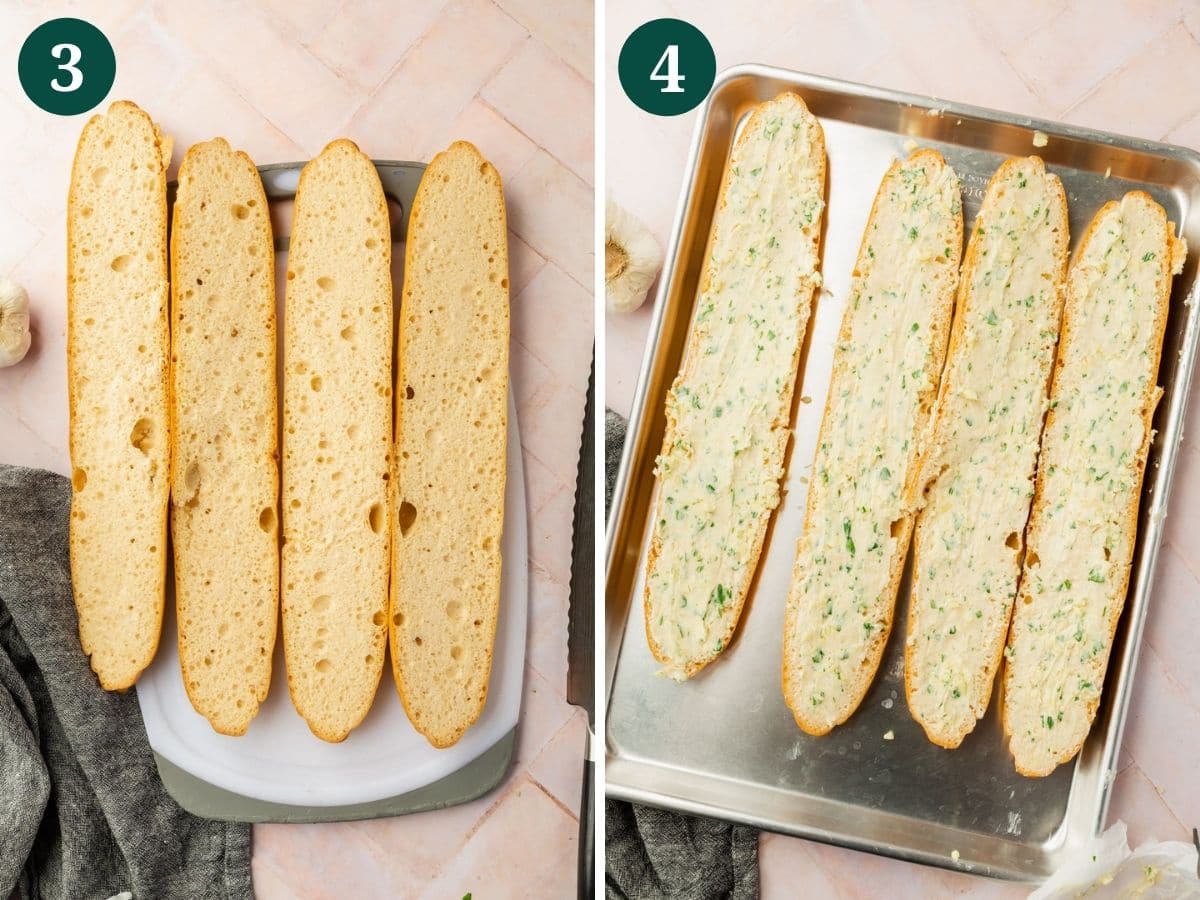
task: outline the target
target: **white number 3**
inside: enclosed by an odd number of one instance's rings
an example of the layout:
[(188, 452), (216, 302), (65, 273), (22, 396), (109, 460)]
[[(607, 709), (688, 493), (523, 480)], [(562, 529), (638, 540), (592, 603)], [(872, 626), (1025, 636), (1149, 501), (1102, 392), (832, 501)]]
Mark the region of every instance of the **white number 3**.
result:
[(69, 74), (69, 80), (64, 84), (60, 83), (58, 76), (51, 80), (50, 86), (54, 91), (66, 93), (76, 91), (83, 83), (83, 74), (77, 67), (82, 55), (80, 48), (73, 44), (64, 43), (55, 45), (51, 50), (51, 56), (57, 60), (61, 60), (65, 55), (66, 61), (59, 64), (57, 68)]
[[(678, 68), (678, 45), (673, 44), (668, 46), (649, 77), (651, 81), (659, 81), (666, 82), (665, 86), (660, 89), (660, 93), (683, 93), (684, 89), (680, 83), (685, 80), (685, 76), (681, 75)], [(666, 69), (665, 75), (662, 71), (665, 63)]]

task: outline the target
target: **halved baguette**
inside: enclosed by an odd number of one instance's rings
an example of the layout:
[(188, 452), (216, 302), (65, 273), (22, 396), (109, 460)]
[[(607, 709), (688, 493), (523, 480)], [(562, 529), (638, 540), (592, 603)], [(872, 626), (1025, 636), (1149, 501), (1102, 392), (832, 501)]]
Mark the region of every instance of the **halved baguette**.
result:
[(221, 734), (243, 735), (268, 693), (275, 640), (279, 585), (275, 279), (272, 231), (266, 197), (254, 163), (244, 152), (234, 152), (223, 138), (191, 146), (180, 167), (171, 227), (173, 468), (171, 521), (180, 655), (184, 684), (193, 707)]
[(105, 690), (122, 690), (132, 686), (155, 654), (161, 630), (167, 550), (167, 508), (170, 483), (169, 376), (166, 173), (172, 145), (146, 113), (126, 100), (89, 119), (80, 137), (71, 174), (67, 215), (68, 379), (73, 493), (69, 540), (72, 581), (82, 647)]
[(1067, 202), (1062, 184), (1037, 157), (1008, 159), (998, 168), (987, 188), (966, 255), (947, 364), (937, 405), (932, 436), (922, 468), (924, 502), (913, 534), (914, 560), (905, 651), (905, 688), (908, 708), (931, 742), (950, 749), (958, 746), (988, 707), (1017, 588), (1024, 531), (1029, 512), (1041, 431), (1062, 310), (1069, 239)]
[(1173, 275), (1180, 271), (1187, 251), (1161, 207), (1147, 194), (1136, 190), (1103, 206), (1090, 223), (1071, 265), (1059, 352), (1056, 359), (1021, 582), (1006, 653), (1002, 719), (1018, 773), (1043, 777), (1078, 753), (1095, 717), (1116, 626), (1127, 594), (1145, 461), (1152, 437), (1152, 416), (1162, 392), (1156, 383)]
[(923, 150), (893, 164), (880, 184), (862, 239), (836, 347), (832, 375), (809, 486), (804, 527), (799, 543), (786, 608), (782, 673), (783, 693), (800, 729), (819, 736), (845, 721), (857, 709), (877, 670), (892, 623), (895, 600), (906, 557), (919, 482), (918, 459), (945, 358), (962, 246), (963, 224), (959, 179), (937, 151)]
[(282, 620), (289, 689), (295, 706), (316, 736), (328, 741), (342, 741), (368, 712), (382, 673), (388, 599), (390, 520), (392, 312), (389, 215), (375, 165), (351, 141), (334, 141), (303, 168), (296, 196), (285, 295), (283, 478)]
[(472, 144), (459, 141), (433, 159), (423, 176), (409, 217), (397, 359), (395, 457), (397, 512), (393, 519), (393, 568), (390, 636), (395, 683), (412, 724), (437, 748), (450, 747), (479, 718), (487, 697), (499, 603), (506, 466), (509, 312), (506, 211), (500, 175)]
[(734, 147), (722, 181), (704, 271), (682, 368), (666, 398), (666, 432), (656, 467), (658, 496), (648, 557), (644, 599), (645, 624), (650, 650), (669, 676), (682, 682), (720, 655), (731, 641), (756, 568), (770, 516), (779, 502), (793, 391), (815, 290), (819, 286), (818, 252), (825, 191), (826, 157), (822, 127), (797, 94), (784, 93), (755, 107)]

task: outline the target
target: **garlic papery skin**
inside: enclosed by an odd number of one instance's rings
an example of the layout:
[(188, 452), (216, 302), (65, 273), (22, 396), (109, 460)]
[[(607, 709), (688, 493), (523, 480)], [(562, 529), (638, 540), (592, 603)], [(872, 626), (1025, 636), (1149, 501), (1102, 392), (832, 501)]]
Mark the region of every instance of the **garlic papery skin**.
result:
[(0, 277), (0, 367), (10, 366), (22, 361), (31, 346), (30, 320), (27, 294), (23, 288), (8, 278)]
[(662, 265), (663, 255), (658, 242), (645, 226), (631, 214), (622, 208), (610, 196), (606, 205), (605, 280), (606, 307), (609, 312), (623, 313), (635, 310), (643, 304), (649, 289)]

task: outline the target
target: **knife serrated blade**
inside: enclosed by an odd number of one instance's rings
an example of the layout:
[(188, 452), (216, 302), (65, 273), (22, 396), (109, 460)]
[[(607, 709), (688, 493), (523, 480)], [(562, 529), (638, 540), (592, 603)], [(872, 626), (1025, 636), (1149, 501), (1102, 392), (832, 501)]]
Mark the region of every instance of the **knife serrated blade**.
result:
[(594, 721), (594, 579), (595, 573), (594, 550), (594, 476), (595, 454), (594, 427), (595, 411), (594, 357), (589, 376), (575, 496), (571, 573), (569, 594), (567, 698), (570, 703), (582, 707), (587, 713), (590, 727)]

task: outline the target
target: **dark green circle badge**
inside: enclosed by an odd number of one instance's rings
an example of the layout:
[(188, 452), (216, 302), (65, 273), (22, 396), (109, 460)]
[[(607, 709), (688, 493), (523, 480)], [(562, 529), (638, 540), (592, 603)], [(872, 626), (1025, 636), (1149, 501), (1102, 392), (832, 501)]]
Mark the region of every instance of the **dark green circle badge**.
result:
[(620, 52), (618, 63), (619, 79), (626, 94), (632, 102), (645, 111), (658, 116), (674, 116), (690, 111), (706, 97), (715, 79), (716, 63), (712, 47), (705, 35), (690, 23), (678, 19), (664, 18), (650, 21), (637, 28), (626, 40)]
[(112, 46), (104, 34), (89, 22), (75, 18), (60, 18), (44, 22), (27, 37), (19, 53), (18, 64), (19, 79), (26, 94), (38, 107), (52, 114), (65, 116), (76, 115), (93, 109), (106, 97), (114, 82), (116, 65)]

